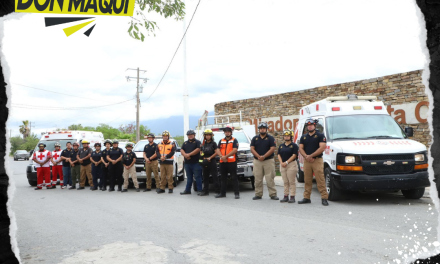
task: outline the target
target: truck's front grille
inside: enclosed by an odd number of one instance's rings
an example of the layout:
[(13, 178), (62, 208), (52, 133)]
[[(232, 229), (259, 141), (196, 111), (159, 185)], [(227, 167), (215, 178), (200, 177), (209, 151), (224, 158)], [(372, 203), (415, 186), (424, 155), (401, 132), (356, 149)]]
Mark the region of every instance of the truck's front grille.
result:
[(382, 154), (380, 155), (361, 155), (361, 161), (363, 165), (363, 171), (367, 174), (375, 175), (384, 174), (404, 174), (413, 172), (415, 160), (414, 159), (414, 154)]

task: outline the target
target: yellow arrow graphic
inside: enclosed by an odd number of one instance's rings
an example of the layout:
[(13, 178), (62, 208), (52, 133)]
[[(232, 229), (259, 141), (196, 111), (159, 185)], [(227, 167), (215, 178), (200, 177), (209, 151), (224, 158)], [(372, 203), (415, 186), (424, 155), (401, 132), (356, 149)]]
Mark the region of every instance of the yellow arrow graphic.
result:
[(73, 26), (66, 28), (63, 29), (63, 30), (65, 33), (67, 37), (71, 35), (81, 29), (94, 21), (96, 20), (94, 20), (87, 22), (83, 23)]

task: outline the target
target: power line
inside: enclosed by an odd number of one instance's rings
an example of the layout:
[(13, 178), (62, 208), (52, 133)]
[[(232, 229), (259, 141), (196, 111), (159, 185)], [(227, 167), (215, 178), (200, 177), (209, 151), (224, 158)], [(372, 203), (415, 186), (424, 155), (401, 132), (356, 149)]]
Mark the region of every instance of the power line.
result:
[[(20, 84), (14, 83), (12, 84), (16, 85), (33, 89), (44, 91), (57, 94), (73, 97), (84, 99), (86, 99), (96, 101), (109, 102), (106, 100), (101, 100), (93, 98), (82, 97), (74, 95), (62, 93), (50, 90), (39, 88), (34, 87)], [(118, 89), (120, 89), (119, 87)]]
[(176, 54), (179, 49), (182, 42), (185, 37), (188, 30), (190, 26), (196, 12), (201, 1), (202, 0), (199, 0), (197, 5), (193, 13), (190, 21), (186, 29), (184, 34), (181, 39), (177, 48), (166, 70), (159, 82), (155, 89), (154, 90), (147, 99), (143, 100), (142, 102), (149, 100), (158, 88), (168, 71), (173, 61)]
[(134, 98), (127, 100), (117, 103), (112, 103), (114, 104), (96, 106), (84, 107), (50, 107), (33, 105), (23, 104), (12, 103), (12, 107), (17, 108), (37, 109), (42, 110), (72, 110), (91, 109), (100, 108), (105, 107), (112, 106), (126, 102), (134, 100)]

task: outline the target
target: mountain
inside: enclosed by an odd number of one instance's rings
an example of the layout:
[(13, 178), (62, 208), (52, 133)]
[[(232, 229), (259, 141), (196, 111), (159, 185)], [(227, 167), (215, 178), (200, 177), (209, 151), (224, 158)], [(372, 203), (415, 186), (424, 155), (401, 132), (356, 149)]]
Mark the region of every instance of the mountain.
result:
[[(166, 119), (157, 119), (153, 120), (141, 121), (140, 124), (145, 125), (150, 129), (150, 131), (156, 135), (161, 134), (164, 130), (168, 130), (172, 137), (178, 136), (182, 136), (186, 132), (183, 128), (183, 116), (172, 116)], [(200, 116), (189, 116), (189, 128), (194, 130), (197, 125)], [(210, 124), (214, 124), (214, 119), (209, 117), (208, 122)], [(210, 111), (210, 115), (213, 115), (213, 111)]]

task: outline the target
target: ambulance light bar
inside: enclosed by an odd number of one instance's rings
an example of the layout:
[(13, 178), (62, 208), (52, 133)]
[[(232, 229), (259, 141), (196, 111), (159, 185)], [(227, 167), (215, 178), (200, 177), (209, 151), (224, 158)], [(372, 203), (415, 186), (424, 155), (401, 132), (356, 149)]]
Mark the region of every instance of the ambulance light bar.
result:
[[(224, 128), (212, 128), (211, 130), (214, 132), (215, 131), (223, 131)], [(232, 130), (236, 129), (234, 128), (236, 127), (232, 127)]]
[(352, 95), (348, 95), (346, 96), (341, 96), (329, 97), (325, 99), (328, 101), (339, 101), (356, 100), (377, 100), (377, 96), (360, 96)]
[(67, 133), (71, 133), (71, 131), (58, 131), (56, 132), (48, 132), (48, 134), (60, 134)]

